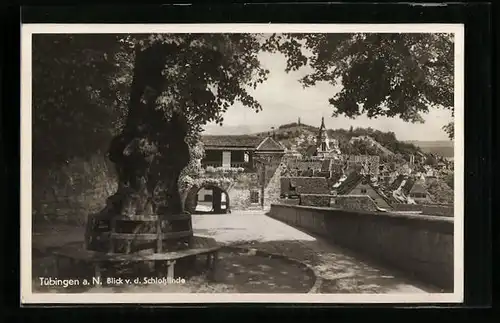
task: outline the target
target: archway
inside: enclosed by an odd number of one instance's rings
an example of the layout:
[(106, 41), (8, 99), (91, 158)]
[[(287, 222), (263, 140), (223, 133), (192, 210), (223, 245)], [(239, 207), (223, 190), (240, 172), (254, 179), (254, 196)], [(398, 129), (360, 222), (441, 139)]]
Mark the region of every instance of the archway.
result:
[(230, 213), (230, 205), (229, 194), (219, 186), (206, 184), (200, 187), (196, 186), (192, 187), (188, 193), (185, 202), (185, 210), (193, 214), (221, 214)]

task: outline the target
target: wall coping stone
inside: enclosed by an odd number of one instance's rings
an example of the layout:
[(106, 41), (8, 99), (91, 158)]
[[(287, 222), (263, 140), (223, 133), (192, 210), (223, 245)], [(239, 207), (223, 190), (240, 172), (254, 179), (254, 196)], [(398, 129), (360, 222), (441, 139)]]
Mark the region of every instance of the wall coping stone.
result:
[(311, 210), (326, 214), (330, 213), (329, 216), (332, 216), (331, 211), (339, 211), (343, 214), (336, 214), (343, 216), (352, 216), (371, 217), (378, 220), (395, 221), (402, 225), (413, 226), (423, 226), (427, 228), (431, 228), (431, 230), (449, 234), (454, 234), (454, 218), (451, 217), (435, 216), (416, 214), (385, 212), (372, 212), (360, 210), (349, 210), (331, 207), (321, 207), (284, 204), (272, 204), (271, 206), (296, 209)]

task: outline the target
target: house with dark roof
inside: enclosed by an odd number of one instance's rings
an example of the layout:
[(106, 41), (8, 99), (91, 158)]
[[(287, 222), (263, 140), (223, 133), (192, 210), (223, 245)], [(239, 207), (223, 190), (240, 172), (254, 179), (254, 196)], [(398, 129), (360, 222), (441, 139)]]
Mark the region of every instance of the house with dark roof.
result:
[(191, 212), (206, 212), (225, 213), (231, 210), (254, 209), (268, 208), (280, 198), (280, 180), (282, 173), (286, 170), (282, 161), (285, 149), (280, 143), (270, 136), (266, 137), (246, 135), (208, 135), (200, 137), (206, 153), (201, 162), (204, 171), (193, 175), (198, 177), (198, 181), (185, 188), (185, 209)]
[(264, 138), (259, 136), (245, 135), (206, 135), (201, 138), (205, 148), (205, 156), (202, 161), (202, 166), (206, 167), (210, 166), (214, 167), (233, 168), (237, 168), (241, 167), (247, 170), (255, 170), (255, 157), (264, 156), (282, 156), (286, 149), (276, 140), (270, 136)]
[(329, 194), (328, 181), (325, 177), (281, 177), (281, 197), (296, 197), (302, 194)]
[(389, 198), (371, 181), (370, 177), (361, 174), (357, 172), (351, 172), (341, 183), (337, 189), (337, 195), (367, 195), (371, 197), (374, 201), (378, 207), (386, 209), (391, 208), (391, 202)]
[(394, 181), (390, 184), (389, 189), (390, 191), (394, 191), (398, 189), (401, 185), (407, 176), (401, 174), (399, 175), (398, 175)]
[(404, 190), (408, 192), (407, 195), (411, 199), (412, 199), (417, 203), (426, 203), (430, 201), (429, 197), (429, 193), (427, 191), (425, 187), (425, 181), (423, 180), (411, 180), (407, 187), (403, 188)]

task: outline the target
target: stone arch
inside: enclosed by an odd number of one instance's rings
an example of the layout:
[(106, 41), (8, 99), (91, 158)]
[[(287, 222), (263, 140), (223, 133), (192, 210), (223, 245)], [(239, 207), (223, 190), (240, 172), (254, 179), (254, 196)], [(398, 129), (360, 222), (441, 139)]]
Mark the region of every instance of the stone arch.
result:
[(230, 197), (227, 189), (219, 185), (214, 184), (207, 181), (206, 182), (191, 186), (187, 191), (186, 196), (184, 200), (184, 210), (192, 214), (196, 212), (198, 194), (201, 189), (211, 189), (216, 196), (219, 194), (224, 194), (226, 206), (223, 211), (220, 204), (218, 209), (216, 201), (212, 201), (213, 213), (219, 214), (224, 213), (230, 213), (231, 208)]

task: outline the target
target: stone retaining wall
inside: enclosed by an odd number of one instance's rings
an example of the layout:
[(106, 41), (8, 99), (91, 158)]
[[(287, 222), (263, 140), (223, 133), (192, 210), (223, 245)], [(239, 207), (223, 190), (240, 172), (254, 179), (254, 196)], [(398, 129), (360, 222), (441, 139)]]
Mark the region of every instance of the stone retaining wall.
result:
[(452, 217), (454, 216), (454, 207), (452, 206), (431, 205), (422, 205), (422, 214), (429, 215)]
[(454, 281), (454, 262), (453, 233), (454, 223), (452, 218), (419, 215), (399, 214), (383, 212), (368, 212), (336, 209), (320, 207), (281, 205), (276, 204), (271, 207), (269, 215), (274, 218), (301, 229), (323, 236), (334, 243), (361, 253), (370, 258), (403, 271), (423, 281), (440, 287), (447, 292), (452, 292)]
[(34, 222), (43, 221), (56, 221), (84, 223), (87, 214), (97, 212), (103, 208), (108, 197), (116, 192), (117, 182), (115, 171), (112, 164), (106, 160), (104, 156), (97, 155), (87, 160), (76, 160), (68, 162), (65, 166), (54, 169), (33, 169), (32, 188), (32, 214)]
[(422, 205), (420, 204), (413, 204), (397, 203), (393, 203), (392, 206), (395, 211), (404, 211), (417, 212), (422, 211)]

